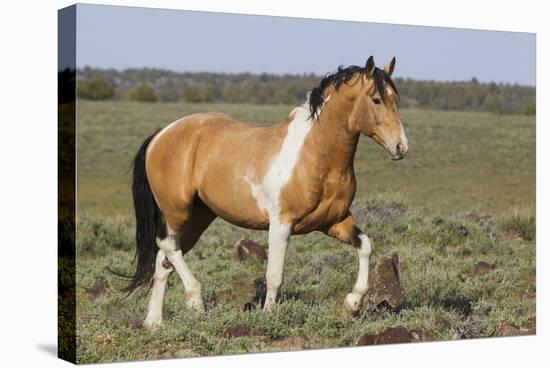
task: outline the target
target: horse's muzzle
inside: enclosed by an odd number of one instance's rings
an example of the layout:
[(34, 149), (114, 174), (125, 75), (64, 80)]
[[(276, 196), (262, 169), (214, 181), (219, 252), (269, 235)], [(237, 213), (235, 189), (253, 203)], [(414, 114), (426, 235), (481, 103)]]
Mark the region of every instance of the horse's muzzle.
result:
[(408, 152), (408, 144), (406, 143), (398, 143), (396, 146), (394, 155), (392, 155), (392, 160), (400, 160), (404, 158)]

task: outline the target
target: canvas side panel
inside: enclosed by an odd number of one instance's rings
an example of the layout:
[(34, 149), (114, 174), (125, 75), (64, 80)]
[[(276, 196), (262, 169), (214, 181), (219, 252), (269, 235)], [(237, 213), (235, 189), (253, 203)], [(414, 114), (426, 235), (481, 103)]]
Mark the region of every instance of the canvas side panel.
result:
[(76, 6), (74, 5), (58, 11), (58, 173), (58, 356), (62, 359), (76, 363), (76, 313), (75, 290), (76, 281), (75, 252), (76, 227), (75, 222), (75, 161), (76, 87)]

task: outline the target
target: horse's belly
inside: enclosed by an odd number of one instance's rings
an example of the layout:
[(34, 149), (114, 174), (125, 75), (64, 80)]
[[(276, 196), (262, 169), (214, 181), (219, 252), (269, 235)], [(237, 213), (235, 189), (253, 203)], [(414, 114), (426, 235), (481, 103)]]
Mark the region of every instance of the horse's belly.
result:
[[(221, 180), (218, 182), (204, 183), (199, 190), (198, 194), (201, 199), (216, 215), (233, 224), (241, 227), (253, 229), (267, 229), (269, 225), (268, 213), (258, 206), (257, 200), (253, 197), (249, 186), (244, 179), (240, 180), (238, 178), (227, 181)], [(226, 185), (219, 185), (225, 181)]]
[(293, 233), (296, 234), (305, 234), (314, 231), (324, 231), (333, 225), (339, 222), (348, 215), (348, 208), (343, 205), (336, 208), (320, 208), (312, 212), (294, 224)]

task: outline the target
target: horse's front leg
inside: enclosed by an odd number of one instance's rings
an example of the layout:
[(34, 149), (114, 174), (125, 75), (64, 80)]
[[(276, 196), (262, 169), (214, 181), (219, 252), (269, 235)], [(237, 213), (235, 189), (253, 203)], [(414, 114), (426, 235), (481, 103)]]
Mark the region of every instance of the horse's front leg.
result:
[(268, 242), (268, 260), (266, 276), (267, 286), (267, 292), (264, 306), (264, 310), (268, 310), (275, 303), (278, 291), (283, 281), (283, 274), (285, 257), (291, 230), (291, 224), (281, 224), (277, 221), (271, 221), (269, 229)]
[(362, 233), (360, 229), (356, 227), (354, 220), (349, 212), (348, 216), (342, 221), (332, 226), (326, 231), (327, 235), (335, 238), (341, 241), (352, 245), (357, 249), (359, 262), (359, 268), (357, 280), (353, 288), (352, 292), (347, 295), (344, 301), (344, 307), (348, 312), (355, 313), (359, 311), (362, 305), (363, 299), (367, 293), (368, 289), (369, 266), (370, 256), (373, 249), (371, 242), (368, 236)]

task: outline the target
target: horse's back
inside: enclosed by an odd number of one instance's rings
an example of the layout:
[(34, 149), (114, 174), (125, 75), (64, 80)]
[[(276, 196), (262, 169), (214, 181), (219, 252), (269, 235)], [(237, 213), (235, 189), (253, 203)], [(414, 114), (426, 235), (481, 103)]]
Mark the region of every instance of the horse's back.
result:
[(174, 122), (158, 133), (149, 146), (146, 163), (147, 171), (152, 190), (163, 213), (179, 211), (192, 203), (197, 196), (215, 213), (230, 222), (247, 227), (264, 228), (268, 225), (267, 214), (257, 206), (257, 202), (250, 190), (250, 181), (259, 181), (264, 174), (271, 159), (278, 149), (284, 135), (284, 126), (261, 127), (242, 122), (226, 114), (225, 113), (199, 113), (187, 116)]

